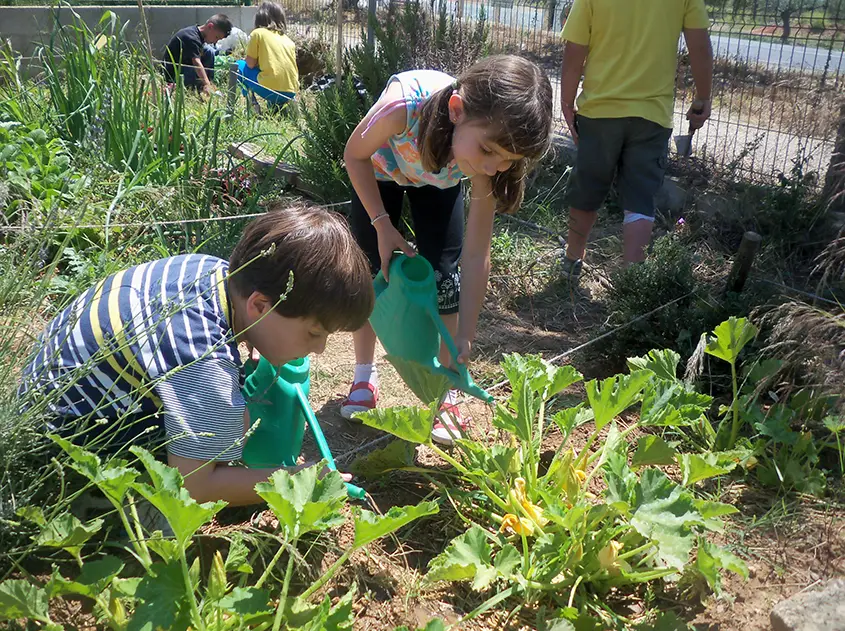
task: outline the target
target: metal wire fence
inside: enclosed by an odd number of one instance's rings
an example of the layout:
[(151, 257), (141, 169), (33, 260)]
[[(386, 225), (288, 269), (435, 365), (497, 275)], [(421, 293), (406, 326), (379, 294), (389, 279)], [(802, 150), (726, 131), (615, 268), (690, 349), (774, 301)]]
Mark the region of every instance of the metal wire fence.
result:
[[(716, 56), (712, 118), (696, 136), (694, 150), (697, 156), (739, 178), (773, 181), (799, 164), (803, 173), (818, 172), (821, 181), (835, 155), (837, 128), (843, 115), (843, 79), (845, 75), (845, 0), (707, 0), (714, 51)], [(555, 92), (555, 109), (559, 132), (567, 133), (559, 108), (559, 72), (562, 49), (561, 30), (573, 0), (419, 0), (436, 21), (442, 11), (449, 21), (460, 18), (472, 25), (484, 19), (488, 29), (489, 52), (507, 52), (525, 55), (538, 63), (549, 73)], [(291, 30), (301, 37), (317, 37), (346, 52), (368, 38), (368, 14), (383, 15), (389, 0), (343, 0), (339, 11), (336, 0), (286, 0), (285, 4)], [(684, 115), (695, 92), (682, 39), (676, 80), (675, 133), (685, 133)], [(143, 0), (146, 5), (165, 0)], [(98, 0), (99, 5), (113, 0)]]
[[(738, 178), (775, 182), (781, 174), (791, 175), (797, 164), (803, 174), (816, 172), (821, 182), (834, 156), (837, 128), (842, 114), (843, 80), (845, 76), (845, 0), (710, 0), (711, 34), (716, 58), (712, 118), (696, 137), (694, 149), (698, 157)], [(447, 16), (471, 21), (486, 20), (489, 30), (489, 51), (521, 54), (534, 60), (548, 72), (554, 88), (558, 131), (567, 133), (559, 109), (559, 72), (562, 49), (561, 30), (573, 0), (422, 0), (436, 18), (444, 1)], [(386, 4), (369, 0), (348, 0), (342, 13), (342, 27), (338, 32), (336, 4), (325, 0), (294, 0), (285, 5), (296, 18), (298, 29), (330, 38), (335, 45), (339, 40), (345, 49), (359, 44), (367, 31), (367, 13), (385, 10)], [(676, 80), (675, 133), (685, 133), (685, 113), (695, 93), (683, 40), (679, 44), (679, 62)]]

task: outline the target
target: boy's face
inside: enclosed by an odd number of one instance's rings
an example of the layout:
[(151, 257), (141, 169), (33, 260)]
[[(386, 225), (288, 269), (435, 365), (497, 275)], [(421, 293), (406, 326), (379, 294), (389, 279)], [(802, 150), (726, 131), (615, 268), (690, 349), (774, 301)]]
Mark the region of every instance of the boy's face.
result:
[(243, 337), (258, 350), (260, 354), (274, 365), (279, 366), (312, 353), (322, 353), (326, 345), (328, 333), (316, 319), (303, 317), (291, 318), (283, 316), (274, 310), (271, 300), (259, 292), (255, 292), (246, 300)]
[(226, 36), (221, 29), (217, 28), (212, 22), (208, 22), (205, 29), (203, 33), (203, 38), (205, 42), (212, 45), (215, 44)]

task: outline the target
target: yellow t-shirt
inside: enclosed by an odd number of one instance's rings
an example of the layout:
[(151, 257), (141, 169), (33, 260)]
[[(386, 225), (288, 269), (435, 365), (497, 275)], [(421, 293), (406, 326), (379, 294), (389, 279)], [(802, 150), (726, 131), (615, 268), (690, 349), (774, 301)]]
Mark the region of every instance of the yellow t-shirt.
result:
[(295, 43), (286, 35), (282, 35), (265, 28), (256, 28), (251, 32), (246, 52), (246, 56), (256, 59), (260, 70), (258, 77), (258, 84), (278, 92), (296, 93), (299, 88), (299, 81), (296, 60)]
[(710, 27), (704, 0), (575, 0), (563, 29), (563, 39), (589, 48), (585, 66), (582, 91), (577, 100), (579, 114), (592, 118), (641, 117), (672, 129), (674, 84), (676, 73), (679, 36), (683, 29), (701, 29)]

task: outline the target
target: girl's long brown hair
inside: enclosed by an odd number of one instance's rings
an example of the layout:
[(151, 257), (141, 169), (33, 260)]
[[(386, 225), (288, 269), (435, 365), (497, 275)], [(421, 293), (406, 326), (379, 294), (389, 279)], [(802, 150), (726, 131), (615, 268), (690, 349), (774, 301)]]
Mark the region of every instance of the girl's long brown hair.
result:
[(429, 172), (438, 172), (447, 165), (452, 147), (454, 124), (450, 121), (448, 101), (454, 90), (462, 97), (466, 119), (490, 124), (495, 133), (490, 139), (509, 152), (524, 156), (509, 169), (493, 176), (493, 194), (497, 201), (497, 210), (506, 213), (514, 213), (521, 204), (524, 195), (526, 175), (547, 152), (550, 144), (552, 121), (552, 90), (548, 77), (535, 63), (521, 57), (510, 55), (497, 55), (482, 59), (458, 77), (455, 83), (431, 95), (421, 107), (419, 129), (419, 148), (423, 167)]
[(279, 4), (275, 2), (263, 1), (259, 6), (254, 19), (254, 28), (266, 28), (281, 35), (285, 34), (287, 26), (285, 13), (283, 7)]

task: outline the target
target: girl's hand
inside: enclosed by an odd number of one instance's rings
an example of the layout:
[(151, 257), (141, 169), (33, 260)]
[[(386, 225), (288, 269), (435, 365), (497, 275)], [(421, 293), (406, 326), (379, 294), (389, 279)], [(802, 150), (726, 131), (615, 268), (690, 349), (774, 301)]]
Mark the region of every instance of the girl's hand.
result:
[(471, 352), (472, 343), (470, 340), (459, 337), (456, 344), (457, 346), (458, 356), (457, 361), (458, 363), (466, 366), (468, 364)]
[(375, 224), (377, 231), (378, 246), (381, 263), (381, 270), (385, 279), (389, 281), (388, 272), (391, 259), (393, 252), (397, 249), (401, 250), (407, 256), (412, 257), (417, 254), (414, 250), (401, 235), (397, 229), (388, 220), (383, 220)]

